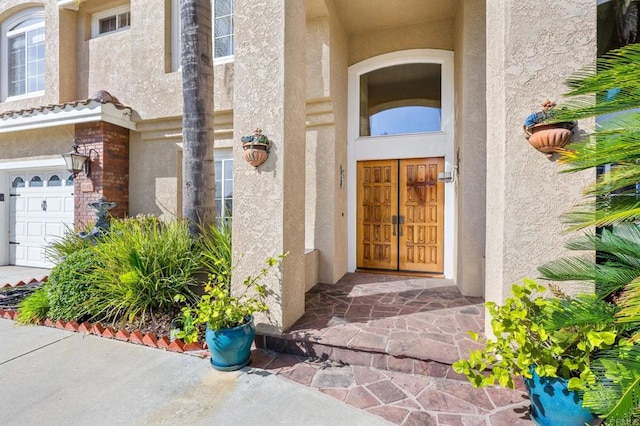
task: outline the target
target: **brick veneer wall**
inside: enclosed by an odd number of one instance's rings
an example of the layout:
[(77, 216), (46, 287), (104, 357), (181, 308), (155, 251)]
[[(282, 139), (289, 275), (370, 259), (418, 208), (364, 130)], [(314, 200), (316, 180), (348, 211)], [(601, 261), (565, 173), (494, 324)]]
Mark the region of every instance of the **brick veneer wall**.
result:
[(85, 144), (87, 153), (93, 148), (98, 154), (91, 153), (92, 160), (89, 178), (82, 172), (77, 175), (74, 182), (75, 220), (76, 227), (81, 227), (86, 224), (95, 222), (95, 210), (87, 204), (96, 201), (103, 196), (109, 201), (115, 201), (118, 205), (109, 211), (113, 217), (124, 217), (128, 214), (129, 202), (129, 130), (106, 122), (96, 122), (76, 124), (75, 129), (75, 136), (83, 152), (82, 145)]

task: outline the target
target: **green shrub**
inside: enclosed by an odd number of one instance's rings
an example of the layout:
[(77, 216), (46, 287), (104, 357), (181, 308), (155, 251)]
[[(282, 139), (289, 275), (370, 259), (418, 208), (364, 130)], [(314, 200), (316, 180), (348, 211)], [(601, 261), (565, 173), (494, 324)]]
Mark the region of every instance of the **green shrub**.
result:
[(202, 256), (202, 265), (209, 274), (212, 280), (219, 282), (226, 282), (230, 279), (232, 270), (232, 240), (231, 227), (229, 223), (222, 223), (218, 224), (206, 226), (201, 234), (200, 244), (200, 248)]
[(190, 287), (196, 284), (194, 274), (199, 270), (201, 263), (201, 256), (191, 239), (186, 221), (181, 220), (165, 223), (156, 217), (145, 216), (132, 219), (112, 221), (110, 232), (93, 248), (100, 262), (91, 275), (95, 290), (91, 301), (94, 317), (128, 321), (138, 320), (144, 322), (146, 316), (155, 313), (170, 313), (180, 309), (173, 298), (177, 295), (183, 295), (189, 303), (196, 299)]
[(46, 319), (50, 308), (49, 306), (49, 302), (45, 288), (40, 288), (20, 302), (19, 307), (19, 312), (17, 317), (17, 321), (22, 324), (28, 324), (37, 323), (38, 321)]
[(93, 288), (91, 282), (97, 263), (93, 248), (88, 247), (70, 254), (62, 261), (52, 269), (45, 287), (50, 306), (49, 318), (56, 320), (78, 320), (90, 314), (91, 303), (87, 303), (91, 297)]
[[(64, 235), (48, 243), (45, 249), (45, 254), (48, 259), (55, 263), (78, 251), (90, 246), (91, 242), (80, 239), (73, 230), (69, 228), (65, 230)], [(85, 226), (85, 232), (89, 232), (93, 227), (93, 224)]]

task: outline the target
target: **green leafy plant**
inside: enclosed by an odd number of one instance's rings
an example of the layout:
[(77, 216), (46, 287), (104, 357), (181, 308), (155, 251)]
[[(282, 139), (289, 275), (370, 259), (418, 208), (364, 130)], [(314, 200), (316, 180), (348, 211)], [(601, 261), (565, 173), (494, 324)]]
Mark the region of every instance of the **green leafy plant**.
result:
[(46, 291), (44, 288), (39, 288), (20, 302), (18, 315), (16, 319), (18, 323), (25, 324), (31, 324), (36, 323), (47, 318), (48, 313), (50, 309)]
[[(91, 242), (87, 240), (83, 240), (77, 236), (73, 229), (67, 228), (62, 237), (57, 238), (49, 242), (45, 248), (45, 256), (50, 260), (55, 263), (65, 259), (69, 255), (90, 246)], [(88, 232), (93, 228), (93, 224), (84, 225), (84, 231)]]
[[(264, 302), (268, 292), (261, 282), (267, 275), (270, 269), (279, 264), (287, 254), (268, 258), (265, 265), (258, 274), (249, 276), (244, 280), (242, 288), (236, 293), (231, 288), (231, 276), (223, 274), (216, 277), (211, 276), (211, 280), (205, 287), (205, 292), (194, 307), (183, 307), (179, 320), (182, 328), (176, 332), (176, 336), (183, 339), (187, 344), (198, 340), (200, 332), (199, 325), (206, 323), (211, 330), (219, 330), (225, 328), (232, 328), (246, 323), (254, 313), (267, 311), (269, 306)], [(184, 302), (183, 296), (179, 295), (174, 299), (179, 302)]]
[[(543, 266), (541, 270), (545, 278), (566, 281), (576, 279), (594, 282), (597, 294), (615, 303), (617, 323), (625, 327), (624, 333), (634, 344), (640, 337), (640, 281), (638, 270), (640, 202), (637, 193), (637, 184), (640, 180), (640, 115), (637, 109), (640, 105), (640, 45), (636, 44), (608, 52), (598, 59), (596, 65), (579, 70), (568, 82), (570, 99), (553, 119), (560, 120), (575, 120), (597, 116), (602, 118), (592, 130), (584, 129), (580, 137), (563, 152), (562, 161), (568, 165), (566, 173), (598, 169), (607, 171), (598, 174), (596, 181), (585, 189), (583, 201), (563, 218), (573, 229), (582, 229), (592, 226), (600, 227), (600, 232), (586, 236), (576, 249), (584, 249), (590, 242), (598, 253), (596, 261), (574, 258), (561, 259)], [(640, 350), (635, 346), (620, 345), (600, 354), (591, 366), (597, 381), (584, 394), (584, 405), (605, 418), (608, 424), (625, 424), (637, 414), (640, 403)]]
[(91, 299), (91, 307), (94, 317), (126, 321), (145, 321), (146, 316), (156, 313), (170, 313), (178, 311), (179, 307), (174, 300), (175, 295), (181, 295), (188, 303), (192, 303), (196, 298), (191, 288), (197, 283), (194, 275), (201, 267), (200, 251), (190, 237), (187, 220), (177, 220), (165, 223), (152, 215), (124, 220), (114, 220), (111, 224), (111, 229), (93, 249), (100, 261), (91, 275), (91, 281), (95, 290)]
[(202, 257), (202, 264), (207, 273), (213, 277), (213, 280), (219, 282), (223, 280), (227, 280), (231, 275), (232, 267), (232, 243), (231, 224), (226, 222), (205, 226), (200, 235), (200, 240), (199, 245)]
[(47, 283), (44, 287), (46, 291), (50, 306), (49, 317), (54, 320), (79, 320), (91, 313), (91, 304), (87, 302), (91, 299), (93, 292), (91, 278), (97, 269), (97, 260), (93, 248), (89, 247), (70, 254), (51, 270)]
[[(531, 367), (541, 377), (561, 377), (569, 380), (569, 390), (585, 390), (596, 381), (591, 366), (596, 354), (601, 351), (629, 344), (622, 337), (622, 327), (615, 322), (616, 307), (591, 295), (582, 295), (575, 298), (563, 297), (548, 298), (536, 295), (548, 289), (532, 280), (525, 279), (522, 286), (515, 285), (511, 288), (513, 296), (508, 298), (502, 306), (492, 302), (485, 303), (491, 318), (491, 325), (494, 336), (486, 341), (484, 349), (472, 351), (468, 359), (460, 360), (453, 364), (454, 371), (466, 375), (474, 386), (491, 386), (497, 383), (504, 387), (514, 388), (513, 376), (531, 377)], [(473, 338), (478, 340), (479, 336), (474, 333)]]

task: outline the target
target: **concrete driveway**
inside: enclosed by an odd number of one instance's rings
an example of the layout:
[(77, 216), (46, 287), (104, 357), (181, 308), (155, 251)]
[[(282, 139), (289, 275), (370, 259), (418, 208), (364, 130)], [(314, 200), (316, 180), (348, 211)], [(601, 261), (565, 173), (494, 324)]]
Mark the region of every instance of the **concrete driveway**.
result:
[(44, 327), (16, 325), (12, 320), (0, 319), (0, 416), (2, 425), (161, 425), (165, 424), (214, 425), (379, 425), (388, 424), (377, 417), (349, 406), (322, 394), (261, 370), (246, 368), (238, 372), (222, 373), (211, 368), (208, 360), (103, 338)]
[(32, 282), (41, 282), (44, 277), (48, 276), (50, 269), (37, 268), (17, 266), (0, 266), (0, 288), (19, 285), (22, 283), (26, 284)]

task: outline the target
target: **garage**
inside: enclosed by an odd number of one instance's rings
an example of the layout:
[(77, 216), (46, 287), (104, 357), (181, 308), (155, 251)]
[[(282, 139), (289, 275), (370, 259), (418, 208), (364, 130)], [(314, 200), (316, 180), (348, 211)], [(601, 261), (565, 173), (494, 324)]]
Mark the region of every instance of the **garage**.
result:
[(18, 171), (10, 173), (9, 234), (9, 263), (13, 265), (37, 267), (51, 267), (54, 265), (46, 258), (45, 248), (48, 243), (54, 241), (63, 235), (67, 229), (73, 229), (74, 215), (73, 175), (63, 169), (52, 169), (50, 170), (31, 170), (22, 172)]

